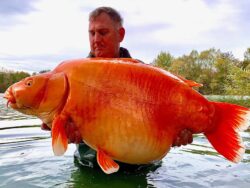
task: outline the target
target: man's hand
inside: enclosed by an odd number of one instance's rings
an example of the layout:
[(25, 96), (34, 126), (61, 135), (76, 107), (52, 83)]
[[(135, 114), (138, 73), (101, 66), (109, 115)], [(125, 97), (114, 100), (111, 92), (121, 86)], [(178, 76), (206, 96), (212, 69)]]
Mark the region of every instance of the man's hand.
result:
[(182, 130), (174, 141), (172, 145), (172, 147), (178, 146), (178, 147), (182, 145), (186, 145), (192, 143), (193, 139), (192, 132), (190, 130), (186, 129)]
[(82, 142), (82, 140), (80, 132), (78, 130), (77, 126), (74, 126), (76, 125), (72, 122), (68, 122), (65, 126), (65, 129), (68, 140), (69, 143), (73, 143), (78, 144), (81, 142)]
[(52, 128), (48, 127), (48, 125), (44, 123), (42, 123), (41, 128), (41, 129), (46, 131), (50, 131), (51, 129)]

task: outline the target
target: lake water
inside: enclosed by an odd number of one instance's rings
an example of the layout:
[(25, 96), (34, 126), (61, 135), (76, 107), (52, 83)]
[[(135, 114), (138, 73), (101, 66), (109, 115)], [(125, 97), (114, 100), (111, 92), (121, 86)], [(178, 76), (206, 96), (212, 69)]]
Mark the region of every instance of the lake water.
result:
[(12, 110), (6, 107), (6, 101), (2, 99), (2, 95), (0, 95), (0, 187), (13, 188), (53, 187), (96, 188), (129, 188), (140, 187), (175, 188), (179, 187), (206, 188), (216, 187), (223, 188), (250, 188), (250, 129), (241, 134), (246, 146), (246, 153), (242, 162), (235, 164), (228, 161), (219, 155), (214, 150), (202, 134), (195, 136), (194, 141), (191, 145), (173, 148), (161, 162), (155, 165), (140, 170), (128, 169), (122, 169), (117, 173), (110, 175), (106, 175), (98, 168), (92, 168), (81, 166), (74, 158), (75, 145), (71, 144), (65, 155), (61, 157), (54, 156), (52, 151), (51, 144), (50, 132), (40, 130), (41, 121), (32, 117), (23, 115)]

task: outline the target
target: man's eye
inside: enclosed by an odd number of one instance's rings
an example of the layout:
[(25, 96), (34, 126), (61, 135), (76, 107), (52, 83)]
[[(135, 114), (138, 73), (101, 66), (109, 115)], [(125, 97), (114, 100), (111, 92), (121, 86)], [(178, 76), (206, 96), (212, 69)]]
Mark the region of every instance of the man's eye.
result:
[(91, 31), (88, 33), (92, 36), (96, 35), (95, 34), (95, 32)]
[(101, 31), (98, 33), (103, 36), (107, 34), (109, 32), (105, 30)]

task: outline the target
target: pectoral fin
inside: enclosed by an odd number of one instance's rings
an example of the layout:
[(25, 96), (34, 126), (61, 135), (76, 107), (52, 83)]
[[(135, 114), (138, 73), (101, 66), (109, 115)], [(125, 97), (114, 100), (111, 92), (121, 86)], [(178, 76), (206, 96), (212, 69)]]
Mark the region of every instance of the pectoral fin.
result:
[(99, 148), (97, 151), (97, 161), (102, 170), (107, 174), (110, 174), (118, 171), (119, 169), (119, 165), (110, 157), (101, 150)]
[(66, 152), (68, 144), (68, 141), (64, 126), (66, 122), (65, 118), (61, 118), (63, 117), (59, 115), (58, 117), (57, 115), (53, 122), (52, 127), (52, 143), (53, 151), (56, 156), (60, 156), (64, 154)]

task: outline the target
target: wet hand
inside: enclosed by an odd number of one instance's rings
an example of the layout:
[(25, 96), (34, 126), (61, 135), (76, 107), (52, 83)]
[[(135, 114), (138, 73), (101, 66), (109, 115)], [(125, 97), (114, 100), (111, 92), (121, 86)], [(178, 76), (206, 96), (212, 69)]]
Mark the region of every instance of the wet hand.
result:
[(173, 142), (172, 147), (178, 146), (179, 148), (182, 145), (186, 145), (192, 143), (193, 141), (193, 136), (191, 131), (187, 129), (185, 129), (181, 131), (177, 137)]
[(68, 122), (65, 126), (65, 130), (68, 140), (69, 143), (73, 143), (78, 144), (82, 142), (81, 135), (79, 131), (78, 130), (77, 126), (74, 126), (76, 125), (72, 122)]
[(51, 129), (47, 124), (43, 123), (42, 122), (41, 129), (46, 131), (50, 131)]

